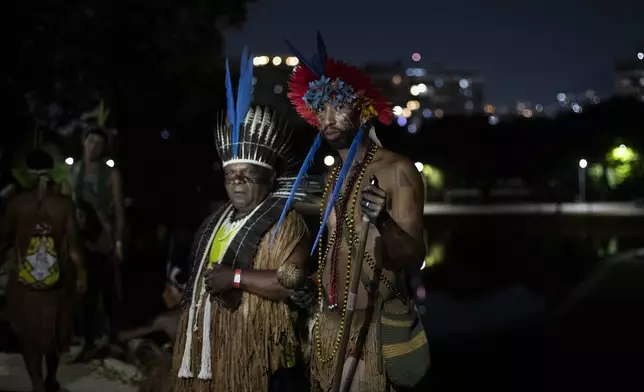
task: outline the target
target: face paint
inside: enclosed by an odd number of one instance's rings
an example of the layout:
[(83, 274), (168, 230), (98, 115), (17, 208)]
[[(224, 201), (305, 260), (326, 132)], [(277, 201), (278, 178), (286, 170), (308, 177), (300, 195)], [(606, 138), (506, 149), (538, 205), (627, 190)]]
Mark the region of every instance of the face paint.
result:
[(225, 179), (225, 187), (229, 197), (232, 202), (234, 207), (241, 212), (247, 212), (252, 210), (264, 200), (270, 192), (274, 176), (273, 172), (259, 166), (248, 163), (235, 163), (226, 166), (224, 171)]
[(327, 142), (336, 150), (349, 147), (355, 135), (360, 124), (360, 120), (358, 111), (350, 105), (335, 107), (327, 102), (318, 112), (318, 119), (320, 126), (320, 131)]

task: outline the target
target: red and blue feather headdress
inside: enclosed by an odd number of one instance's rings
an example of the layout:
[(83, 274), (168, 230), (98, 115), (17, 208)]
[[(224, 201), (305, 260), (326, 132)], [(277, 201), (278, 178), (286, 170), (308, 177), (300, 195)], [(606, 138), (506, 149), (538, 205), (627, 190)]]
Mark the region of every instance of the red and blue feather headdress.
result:
[[(288, 97), (300, 116), (313, 126), (319, 127), (316, 113), (328, 102), (336, 107), (350, 105), (358, 109), (361, 121), (361, 126), (354, 139), (341, 169), (311, 253), (315, 250), (320, 236), (323, 232), (328, 218), (333, 208), (334, 202), (340, 191), (344, 179), (349, 170), (357, 152), (360, 142), (364, 136), (364, 129), (369, 122), (375, 119), (386, 125), (392, 124), (393, 116), (391, 103), (386, 100), (379, 89), (375, 87), (368, 76), (362, 71), (355, 67), (328, 57), (324, 40), (318, 31), (317, 36), (317, 53), (309, 60), (287, 40), (287, 44), (293, 53), (299, 60), (300, 65), (295, 69), (288, 83), (289, 88)], [(296, 179), (291, 193), (274, 233), (276, 233), (293, 201), (295, 193), (302, 179), (306, 174), (321, 144), (322, 136), (318, 133), (311, 148), (304, 161)], [(379, 144), (372, 127), (368, 126), (369, 137)]]

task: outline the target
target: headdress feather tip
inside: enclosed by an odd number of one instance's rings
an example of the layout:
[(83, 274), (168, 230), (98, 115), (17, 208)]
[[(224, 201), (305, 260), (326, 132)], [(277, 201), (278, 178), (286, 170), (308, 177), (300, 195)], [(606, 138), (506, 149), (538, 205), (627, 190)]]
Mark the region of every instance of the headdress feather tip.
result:
[(286, 202), (277, 224), (272, 234), (270, 244), (272, 244), (279, 229), (285, 217), (293, 202), (302, 180), (306, 175), (307, 172), (314, 160), (317, 152), (321, 144), (322, 138), (320, 134), (318, 133), (305, 159), (302, 164), (299, 172), (292, 185), (290, 194)]

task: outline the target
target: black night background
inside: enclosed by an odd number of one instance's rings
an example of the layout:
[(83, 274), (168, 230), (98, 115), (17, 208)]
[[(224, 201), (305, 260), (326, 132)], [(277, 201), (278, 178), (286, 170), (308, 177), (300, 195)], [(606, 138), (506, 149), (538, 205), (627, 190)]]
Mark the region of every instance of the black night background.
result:
[[(123, 266), (123, 324), (132, 329), (163, 310), (164, 270), (170, 238), (183, 249), (190, 246), (194, 232), (215, 203), (227, 199), (222, 168), (215, 149), (213, 131), (216, 117), (225, 111), (224, 64), (228, 56), (234, 74), (244, 45), (254, 54), (255, 102), (289, 112), (299, 154), (304, 156), (317, 132), (296, 115), (286, 96), (288, 78), (297, 64), (284, 39), (312, 55), (316, 30), (324, 35), (330, 56), (361, 67), (394, 104), (394, 125), (375, 127), (384, 146), (415, 161), (425, 185), (425, 232), (427, 251), (416, 296), (431, 348), (433, 366), (417, 390), (466, 391), (485, 388), (508, 391), (640, 390), (643, 345), (644, 268), (644, 2), (635, 0), (449, 1), (373, 1), (218, 0), (46, 1), (24, 0), (5, 8), (2, 83), (4, 129), (0, 133), (0, 189), (21, 185), (14, 172), (30, 149), (41, 145), (63, 166), (82, 159), (81, 134), (68, 124), (102, 103), (111, 110), (106, 124), (115, 131), (114, 146), (107, 159), (122, 172), (126, 210), (126, 260)], [(0, 321), (0, 391), (28, 391), (29, 384), (8, 326)], [(98, 384), (119, 378), (114, 372), (82, 382), (92, 370), (62, 367), (60, 380), (69, 391), (133, 390), (131, 379), (115, 384)], [(311, 178), (316, 179), (338, 159), (326, 144), (314, 165)], [(316, 233), (319, 207), (302, 205), (302, 211)], [(5, 271), (0, 273), (0, 315), (7, 280)], [(2, 209), (11, 196), (3, 190)]]

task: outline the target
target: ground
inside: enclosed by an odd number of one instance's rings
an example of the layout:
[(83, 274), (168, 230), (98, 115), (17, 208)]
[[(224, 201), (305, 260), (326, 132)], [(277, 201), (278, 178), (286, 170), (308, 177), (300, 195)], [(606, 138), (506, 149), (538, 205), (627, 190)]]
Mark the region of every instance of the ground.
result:
[[(138, 376), (135, 368), (121, 362), (111, 360), (89, 364), (71, 364), (68, 355), (62, 362), (57, 376), (65, 392), (136, 392), (138, 388), (131, 382), (127, 383), (120, 380), (127, 379), (132, 379)], [(20, 355), (0, 353), (0, 392), (26, 392), (31, 391), (31, 385)]]

